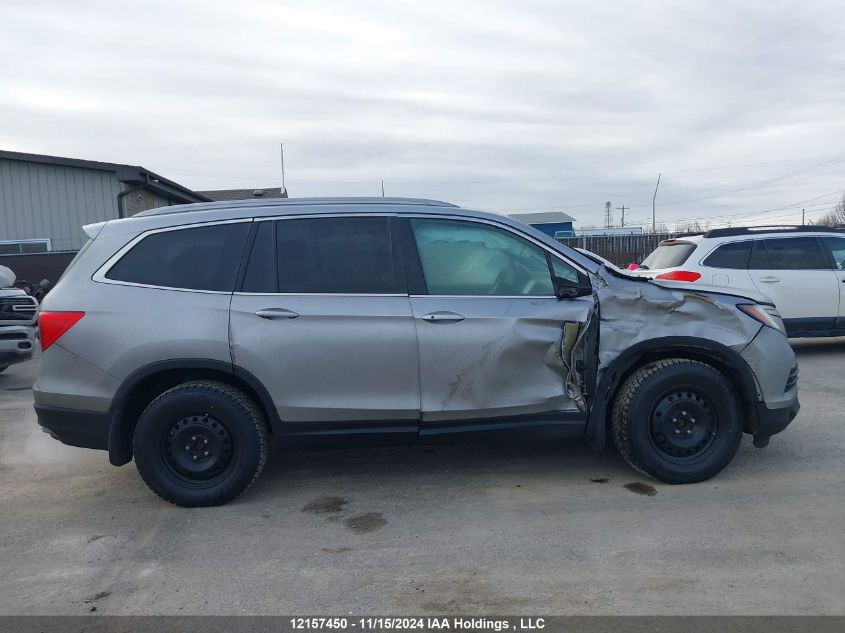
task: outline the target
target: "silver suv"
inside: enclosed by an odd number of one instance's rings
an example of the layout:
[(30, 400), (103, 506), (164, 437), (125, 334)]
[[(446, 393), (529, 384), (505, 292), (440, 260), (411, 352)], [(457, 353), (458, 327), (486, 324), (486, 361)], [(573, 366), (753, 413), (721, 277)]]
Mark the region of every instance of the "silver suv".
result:
[(399, 442), (494, 435), (584, 438), (599, 450), (608, 436), (635, 470), (669, 484), (691, 483), (713, 477), (733, 458), (745, 431), (761, 448), (797, 414), (797, 368), (778, 313), (765, 299), (744, 291), (627, 277), (513, 219), (432, 200), (376, 198), (263, 200), (189, 205), (145, 211), (131, 218), (84, 227), (91, 240), (45, 300), (40, 320), (43, 353), (33, 393), (39, 424), (66, 444), (108, 450), (111, 464), (124, 465), (133, 458), (148, 487), (165, 499), (183, 506), (221, 505), (244, 491), (263, 469), (270, 443), (290, 448), (312, 440), (349, 442), (361, 438)]

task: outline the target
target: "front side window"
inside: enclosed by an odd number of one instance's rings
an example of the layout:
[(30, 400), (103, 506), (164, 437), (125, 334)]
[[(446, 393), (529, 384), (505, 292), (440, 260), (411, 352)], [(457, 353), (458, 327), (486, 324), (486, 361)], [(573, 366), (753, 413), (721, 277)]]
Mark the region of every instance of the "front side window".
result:
[[(554, 292), (546, 253), (541, 248), (505, 230), (476, 222), (430, 219), (411, 219), (411, 225), (428, 293), (432, 295), (517, 296), (553, 296)], [(561, 276), (569, 274), (563, 265)]]
[(743, 242), (728, 243), (721, 245), (703, 260), (703, 265), (714, 268), (733, 269), (747, 269), (751, 252), (751, 241), (741, 241)]
[(829, 269), (830, 267), (815, 237), (801, 237), (799, 238), (778, 238), (754, 240), (752, 253), (749, 264), (749, 268), (755, 270), (816, 270)]
[(317, 218), (282, 220), (276, 222), (276, 265), (279, 292), (286, 293), (390, 294), (401, 293), (395, 269), (387, 217), (342, 217), (338, 218)]
[(231, 292), (234, 287), (250, 225), (249, 221), (170, 230), (149, 235), (140, 241), (115, 264), (105, 275), (107, 279), (146, 285), (172, 288)]
[(845, 237), (824, 237), (822, 239), (827, 249), (831, 252), (836, 269), (841, 270), (845, 270)]

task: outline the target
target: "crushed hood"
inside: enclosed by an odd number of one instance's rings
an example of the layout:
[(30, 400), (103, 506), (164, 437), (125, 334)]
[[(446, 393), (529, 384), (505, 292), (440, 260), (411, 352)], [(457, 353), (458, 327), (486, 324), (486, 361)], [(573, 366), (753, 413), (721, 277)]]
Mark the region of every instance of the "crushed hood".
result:
[(676, 281), (651, 280), (652, 284), (673, 290), (680, 290), (687, 293), (702, 294), (718, 294), (736, 297), (746, 298), (756, 303), (773, 304), (772, 300), (761, 293), (755, 291), (732, 287)]

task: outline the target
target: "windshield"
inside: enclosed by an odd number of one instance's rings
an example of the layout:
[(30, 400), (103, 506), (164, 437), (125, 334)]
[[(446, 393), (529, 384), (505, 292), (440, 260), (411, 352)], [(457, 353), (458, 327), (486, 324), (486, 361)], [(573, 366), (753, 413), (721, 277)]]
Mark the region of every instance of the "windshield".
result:
[(696, 244), (691, 242), (675, 241), (670, 242), (663, 242), (650, 254), (644, 259), (640, 266), (646, 269), (660, 269), (681, 266), (696, 248)]

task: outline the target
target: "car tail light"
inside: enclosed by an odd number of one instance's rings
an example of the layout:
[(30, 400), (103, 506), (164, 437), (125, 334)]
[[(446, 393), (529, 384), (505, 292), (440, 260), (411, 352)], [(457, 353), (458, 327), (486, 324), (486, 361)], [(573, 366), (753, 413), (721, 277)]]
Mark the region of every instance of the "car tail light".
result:
[(654, 279), (661, 280), (669, 280), (676, 281), (693, 282), (701, 278), (701, 274), (696, 272), (686, 271), (672, 271), (670, 272), (658, 274)]
[(40, 311), (38, 319), (39, 334), (42, 352), (49, 347), (84, 316), (85, 312), (80, 311), (70, 312), (58, 312)]

